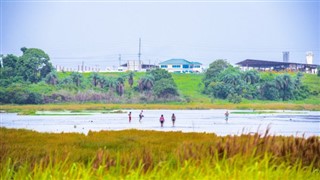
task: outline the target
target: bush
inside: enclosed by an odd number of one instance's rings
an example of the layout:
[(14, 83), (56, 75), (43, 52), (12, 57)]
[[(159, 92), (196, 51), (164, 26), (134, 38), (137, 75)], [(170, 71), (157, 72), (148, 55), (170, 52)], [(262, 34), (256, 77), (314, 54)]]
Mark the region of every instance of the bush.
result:
[(157, 97), (162, 98), (170, 98), (179, 95), (177, 91), (177, 88), (173, 80), (169, 79), (162, 79), (158, 81), (157, 81), (153, 89), (154, 92)]
[(229, 94), (227, 98), (229, 102), (233, 102), (231, 103), (237, 104), (241, 102), (242, 101), (242, 97), (240, 95), (234, 94)]

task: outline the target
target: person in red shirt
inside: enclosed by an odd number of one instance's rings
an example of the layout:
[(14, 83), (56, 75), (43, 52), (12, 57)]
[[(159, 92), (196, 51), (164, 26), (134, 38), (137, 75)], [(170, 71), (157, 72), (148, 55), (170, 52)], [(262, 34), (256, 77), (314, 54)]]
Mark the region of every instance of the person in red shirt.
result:
[(165, 120), (163, 115), (161, 115), (160, 119), (161, 127), (163, 127), (163, 124)]

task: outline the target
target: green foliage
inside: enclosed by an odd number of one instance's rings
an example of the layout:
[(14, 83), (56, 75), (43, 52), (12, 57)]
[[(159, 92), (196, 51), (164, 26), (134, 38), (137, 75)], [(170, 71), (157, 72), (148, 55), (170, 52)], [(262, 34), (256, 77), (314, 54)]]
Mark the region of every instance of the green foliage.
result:
[(56, 71), (53, 71), (48, 74), (47, 75), (45, 78), (45, 82), (48, 84), (50, 84), (54, 86), (58, 84), (58, 76)]
[(147, 75), (146, 75), (140, 78), (138, 85), (139, 90), (140, 92), (144, 91), (148, 91), (152, 90), (153, 87), (155, 82), (154, 76), (153, 76), (149, 74)]
[(268, 81), (264, 83), (261, 88), (261, 95), (264, 99), (269, 100), (278, 100), (280, 97), (280, 95), (276, 85), (275, 81)]
[(90, 75), (90, 79), (92, 80), (92, 84), (95, 88), (98, 84), (98, 81), (100, 77), (98, 73), (95, 72)]
[(242, 73), (242, 78), (246, 83), (252, 85), (250, 84), (255, 84), (259, 82), (260, 80), (260, 75), (258, 71), (254, 70), (248, 70), (250, 71), (246, 71)]
[(152, 70), (146, 73), (153, 76), (155, 81), (157, 81), (161, 79), (172, 79), (172, 75), (167, 71), (163, 69), (156, 69)]
[(211, 63), (205, 73), (205, 77), (204, 77), (203, 81), (205, 85), (205, 87), (209, 87), (207, 86), (213, 81), (217, 81), (220, 74), (223, 71), (228, 67), (231, 65), (227, 62), (227, 61), (223, 59), (219, 59)]
[(13, 83), (21, 82), (26, 81), (33, 83), (38, 83), (50, 73), (53, 69), (49, 56), (43, 51), (39, 49), (33, 48), (28, 49), (24, 47), (20, 49), (23, 51), (23, 55), (19, 57), (12, 55), (8, 55), (3, 58), (3, 66), (0, 70), (1, 77), (0, 82), (1, 86), (7, 86)]
[(132, 87), (134, 82), (133, 75), (134, 77), (134, 73), (132, 72), (130, 72), (129, 75), (128, 82), (130, 86), (131, 89)]
[(72, 72), (70, 76), (70, 78), (74, 84), (78, 87), (80, 86), (83, 81), (83, 75), (81, 73), (77, 72)]
[(0, 93), (0, 102), (3, 103), (25, 104), (38, 104), (43, 103), (43, 98), (41, 94), (40, 93), (31, 91), (24, 87), (27, 85), (23, 84), (13, 84), (5, 88), (1, 88)]
[[(219, 61), (220, 66), (216, 65), (217, 61), (211, 64), (212, 68), (206, 72), (205, 77), (202, 81), (206, 84), (204, 92), (216, 98), (226, 99), (230, 102), (238, 103), (241, 102), (242, 97), (248, 99), (278, 100), (286, 101), (295, 99), (300, 100), (307, 98), (310, 94), (308, 88), (308, 87), (302, 85), (302, 80), (303, 74), (299, 73), (294, 77), (288, 74), (283, 74), (277, 75), (273, 73), (259, 73), (257, 70), (241, 71), (237, 68), (230, 66), (224, 65), (228, 63), (221, 61)], [(215, 68), (215, 71), (213, 67), (219, 67), (222, 69)]]
[(29, 48), (24, 51), (22, 56), (19, 59), (19, 65), (18, 69), (19, 73), (17, 73), (23, 77), (25, 81), (29, 81), (32, 83), (36, 83), (40, 81), (41, 79), (46, 77), (53, 69), (49, 56), (43, 51), (39, 49), (33, 48)]
[(153, 89), (153, 90), (156, 96), (160, 98), (171, 98), (177, 96), (178, 96), (177, 88), (173, 80), (171, 79), (162, 79), (158, 81), (157, 80), (155, 85)]

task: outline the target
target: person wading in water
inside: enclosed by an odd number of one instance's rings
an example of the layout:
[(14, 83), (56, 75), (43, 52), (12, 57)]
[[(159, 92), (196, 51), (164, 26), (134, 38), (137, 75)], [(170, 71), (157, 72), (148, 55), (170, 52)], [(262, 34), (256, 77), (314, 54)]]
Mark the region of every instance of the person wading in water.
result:
[(226, 123), (228, 123), (228, 119), (229, 113), (227, 110), (225, 113), (225, 119)]
[(175, 114), (173, 113), (171, 118), (172, 120), (173, 127), (174, 127), (176, 118)]
[(128, 115), (129, 119), (129, 123), (131, 123), (132, 115), (131, 117), (131, 113), (130, 111)]
[(139, 115), (139, 122), (141, 123), (142, 118), (144, 117), (142, 113), (143, 113), (143, 111), (142, 109)]
[(161, 115), (160, 119), (161, 127), (163, 127), (163, 124), (165, 120), (163, 115)]

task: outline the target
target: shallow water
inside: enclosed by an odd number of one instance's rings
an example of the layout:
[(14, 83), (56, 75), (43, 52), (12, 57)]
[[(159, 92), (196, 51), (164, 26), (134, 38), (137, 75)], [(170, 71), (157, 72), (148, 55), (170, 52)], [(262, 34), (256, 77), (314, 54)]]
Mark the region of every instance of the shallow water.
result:
[[(0, 126), (9, 128), (26, 129), (34, 130), (40, 132), (52, 132), (56, 133), (65, 132), (74, 132), (87, 134), (90, 131), (135, 129), (144, 130), (171, 131), (194, 132), (200, 132), (215, 133), (218, 135), (239, 135), (243, 133), (247, 134), (257, 132), (263, 134), (269, 126), (271, 135), (298, 136), (303, 136), (307, 137), (315, 135), (320, 136), (320, 111), (267, 111), (261, 114), (236, 114), (235, 112), (245, 113), (251, 111), (246, 111), (234, 110), (230, 111), (228, 122), (225, 121), (224, 114), (225, 110), (144, 110), (142, 122), (140, 124), (138, 116), (141, 110), (127, 110), (126, 113), (117, 114), (113, 113), (108, 114), (96, 113), (81, 115), (45, 115), (29, 116), (19, 115), (12, 113), (0, 113)], [(162, 113), (165, 118), (164, 128), (160, 127), (159, 117)], [(171, 117), (172, 113), (175, 113), (177, 119), (174, 127), (172, 126)], [(132, 120), (130, 124), (128, 121), (128, 112), (132, 111)]]

